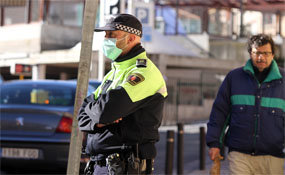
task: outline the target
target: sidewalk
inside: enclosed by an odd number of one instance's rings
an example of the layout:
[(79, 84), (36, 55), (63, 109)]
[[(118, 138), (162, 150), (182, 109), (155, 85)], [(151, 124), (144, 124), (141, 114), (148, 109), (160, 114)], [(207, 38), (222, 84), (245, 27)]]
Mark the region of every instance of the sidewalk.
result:
[[(209, 175), (210, 170), (212, 166), (213, 161), (209, 159), (208, 152), (208, 147), (206, 147), (206, 155), (205, 170), (199, 170), (199, 144), (200, 142), (199, 137), (200, 127), (205, 127), (206, 130), (207, 126), (206, 128), (206, 123), (207, 122), (203, 121), (198, 123), (188, 125), (184, 125), (184, 158), (184, 169), (183, 174), (188, 175)], [(226, 158), (225, 160), (221, 161), (221, 175), (228, 175), (229, 173), (227, 154), (227, 150), (225, 150)], [(160, 132), (165, 132), (169, 130), (173, 130), (173, 131), (177, 132), (177, 126), (163, 126), (159, 128)], [(175, 175), (177, 174), (176, 159), (176, 155), (177, 143), (175, 143), (173, 169), (173, 174)], [(161, 175), (164, 170), (164, 166), (165, 154), (166, 153), (162, 152), (162, 156), (157, 158), (163, 159), (161, 163), (162, 163), (162, 167), (158, 167), (163, 170), (161, 170), (155, 174)], [(195, 135), (196, 133), (196, 137), (191, 137), (190, 139), (189, 135)], [(163, 140), (165, 136), (165, 135), (160, 139)], [(166, 146), (164, 145), (163, 145), (165, 141), (164, 140), (162, 146)], [(176, 134), (175, 135), (175, 139), (177, 139)], [(191, 160), (189, 157), (187, 156), (191, 156)], [(197, 160), (193, 160), (193, 156), (195, 159)], [(161, 154), (159, 151), (159, 155)], [(177, 140), (174, 141), (177, 142)]]
[[(186, 173), (189, 175), (209, 175), (210, 170), (212, 165), (212, 160), (211, 162), (210, 160), (206, 162), (206, 166), (205, 170), (197, 170), (190, 172), (192, 173)], [(221, 173), (219, 174), (224, 175), (229, 175), (228, 161), (227, 159), (223, 161), (221, 161), (221, 171), (220, 171)]]

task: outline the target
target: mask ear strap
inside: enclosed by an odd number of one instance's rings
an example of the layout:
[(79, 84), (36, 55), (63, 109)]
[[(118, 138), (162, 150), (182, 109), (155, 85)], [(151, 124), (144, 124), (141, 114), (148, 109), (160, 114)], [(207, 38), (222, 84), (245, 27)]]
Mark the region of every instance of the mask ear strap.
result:
[[(117, 40), (118, 41), (125, 39), (128, 35), (129, 37), (129, 34), (126, 35), (126, 36), (122, 38)], [(128, 45), (127, 43), (121, 50), (124, 50)]]
[(116, 40), (119, 41), (120, 41), (126, 38), (129, 34), (128, 34), (122, 38)]
[(128, 45), (127, 43), (126, 46), (123, 48), (121, 49), (124, 50)]

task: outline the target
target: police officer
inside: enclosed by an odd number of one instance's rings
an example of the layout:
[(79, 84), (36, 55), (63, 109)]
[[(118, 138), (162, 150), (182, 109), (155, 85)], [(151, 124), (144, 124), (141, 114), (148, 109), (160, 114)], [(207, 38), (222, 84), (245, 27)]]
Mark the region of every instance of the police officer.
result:
[(78, 119), (79, 129), (88, 133), (86, 151), (91, 157), (95, 164), (93, 174), (151, 174), (153, 169), (153, 161), (156, 155), (155, 142), (159, 141), (159, 134), (158, 129), (161, 123), (164, 103), (167, 93), (166, 85), (161, 73), (151, 60), (146, 55), (145, 49), (141, 45), (140, 40), (142, 36), (142, 25), (137, 18), (129, 14), (120, 14), (113, 18), (103, 27), (95, 28), (95, 32), (105, 31), (105, 37), (102, 49), (105, 56), (112, 60), (112, 70), (106, 74), (101, 84), (93, 94), (85, 99), (79, 112)]

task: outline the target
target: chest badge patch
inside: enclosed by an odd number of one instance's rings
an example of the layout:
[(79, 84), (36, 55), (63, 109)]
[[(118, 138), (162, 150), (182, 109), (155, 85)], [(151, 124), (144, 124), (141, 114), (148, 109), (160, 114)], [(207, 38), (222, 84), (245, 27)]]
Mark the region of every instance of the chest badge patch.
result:
[(129, 75), (127, 82), (131, 84), (133, 86), (134, 86), (144, 81), (145, 79), (142, 75), (138, 73), (134, 73), (134, 74)]

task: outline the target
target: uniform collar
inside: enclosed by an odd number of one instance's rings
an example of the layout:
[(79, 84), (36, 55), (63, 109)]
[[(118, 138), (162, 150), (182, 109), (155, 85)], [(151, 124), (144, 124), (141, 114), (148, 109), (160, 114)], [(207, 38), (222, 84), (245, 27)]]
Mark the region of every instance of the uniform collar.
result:
[(127, 68), (132, 65), (135, 65), (136, 64), (136, 60), (140, 58), (147, 58), (146, 53), (145, 51), (137, 55), (132, 58), (130, 58), (124, 61), (120, 62), (113, 62), (112, 64), (117, 68), (119, 67), (123, 69), (123, 68)]
[[(281, 75), (277, 64), (275, 60), (272, 60), (271, 67), (270, 65), (270, 70), (265, 80), (263, 81), (265, 82), (269, 82), (273, 80), (280, 79), (282, 78), (282, 75)], [(243, 68), (244, 71), (249, 72), (253, 75), (254, 75), (254, 70), (253, 65), (251, 59), (249, 59), (246, 64)]]
[(133, 47), (126, 55), (119, 56), (115, 61), (116, 62), (122, 62), (132, 58), (141, 53), (145, 51), (145, 50), (141, 45), (141, 43), (139, 43)]

